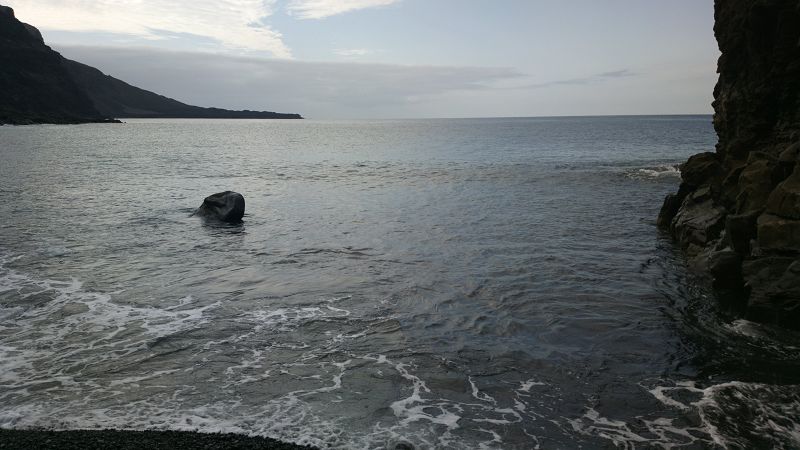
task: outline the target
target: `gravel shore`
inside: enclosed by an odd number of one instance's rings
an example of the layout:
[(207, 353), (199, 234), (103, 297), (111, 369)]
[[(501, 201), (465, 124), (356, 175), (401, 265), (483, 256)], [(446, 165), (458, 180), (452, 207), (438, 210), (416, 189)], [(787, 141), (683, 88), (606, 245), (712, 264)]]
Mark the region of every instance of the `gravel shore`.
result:
[(24, 449), (95, 450), (116, 449), (120, 450), (135, 449), (267, 449), (282, 450), (313, 449), (313, 447), (296, 445), (262, 437), (251, 437), (235, 434), (214, 434), (172, 431), (140, 431), (94, 430), (55, 431), (39, 430), (0, 430), (0, 449)]

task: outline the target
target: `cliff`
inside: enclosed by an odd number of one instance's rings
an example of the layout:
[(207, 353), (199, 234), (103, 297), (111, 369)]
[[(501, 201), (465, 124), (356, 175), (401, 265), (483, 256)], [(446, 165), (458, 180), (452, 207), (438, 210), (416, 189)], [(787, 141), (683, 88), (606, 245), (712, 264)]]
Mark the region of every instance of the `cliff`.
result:
[(800, 329), (800, 118), (800, 0), (715, 0), (715, 34), (722, 54), (718, 62), (719, 80), (714, 92), (714, 126), (719, 138), (716, 151), (693, 156), (682, 166), (682, 181), (678, 193), (667, 196), (658, 219), (659, 226), (668, 230), (692, 259), (693, 266), (710, 275), (721, 300), (741, 309), (746, 318)]
[(66, 59), (45, 44), (41, 34), (36, 28), (17, 20), (11, 8), (0, 5), (0, 110), (0, 124), (59, 123), (75, 123), (113, 121), (107, 118), (232, 118), (275, 119), (303, 119), (299, 114), (281, 113), (265, 111), (237, 111), (188, 105), (167, 97), (139, 88), (107, 75), (92, 67)]
[(85, 93), (73, 80), (62, 63), (62, 56), (45, 45), (37, 29), (17, 21), (11, 8), (0, 6), (0, 93), (0, 123), (24, 124), (29, 123), (70, 123), (102, 121), (103, 117), (93, 106), (91, 101)]

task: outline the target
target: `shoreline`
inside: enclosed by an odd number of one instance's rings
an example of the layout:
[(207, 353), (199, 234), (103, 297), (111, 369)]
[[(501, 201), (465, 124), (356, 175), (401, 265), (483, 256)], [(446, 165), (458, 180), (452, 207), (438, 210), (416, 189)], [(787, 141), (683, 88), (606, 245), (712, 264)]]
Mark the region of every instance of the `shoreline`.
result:
[(144, 430), (139, 431), (106, 429), (100, 430), (75, 430), (57, 431), (45, 429), (0, 429), (0, 449), (33, 449), (84, 450), (113, 448), (118, 450), (152, 448), (187, 449), (231, 449), (252, 449), (285, 450), (314, 449), (313, 447), (284, 442), (270, 438), (230, 433), (207, 433), (188, 431)]
[(16, 126), (39, 125), (74, 125), (98, 123), (113, 124), (119, 124), (124, 123), (120, 120), (111, 118), (86, 119), (74, 118), (58, 118), (54, 119), (42, 118), (0, 118), (0, 126)]

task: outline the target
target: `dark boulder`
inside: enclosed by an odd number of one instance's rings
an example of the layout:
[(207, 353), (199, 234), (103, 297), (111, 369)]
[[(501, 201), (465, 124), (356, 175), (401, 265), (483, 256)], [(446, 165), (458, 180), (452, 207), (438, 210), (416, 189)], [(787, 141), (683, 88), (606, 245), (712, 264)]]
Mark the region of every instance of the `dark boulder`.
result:
[(657, 225), (661, 228), (667, 228), (671, 225), (672, 220), (679, 210), (684, 198), (677, 194), (668, 194), (665, 198), (658, 216)]
[(725, 210), (715, 205), (710, 195), (710, 189), (706, 187), (690, 194), (683, 202), (679, 210), (673, 219), (670, 228), (684, 249), (691, 255), (696, 255), (705, 247), (718, 238), (725, 225)]
[(699, 187), (705, 184), (712, 182), (714, 178), (719, 177), (722, 171), (717, 155), (711, 152), (705, 152), (690, 157), (688, 161), (681, 165), (681, 176), (683, 182), (692, 187)]
[(800, 252), (800, 220), (786, 219), (782, 217), (770, 214), (762, 214), (757, 221), (757, 233), (758, 237), (757, 241), (760, 249), (771, 251), (778, 254), (795, 253)]
[(194, 215), (209, 219), (230, 223), (239, 223), (244, 215), (245, 207), (245, 201), (243, 196), (236, 192), (230, 191), (226, 191), (211, 195), (205, 198), (202, 204), (197, 210)]
[(795, 168), (792, 174), (784, 181), (777, 186), (768, 197), (766, 212), (789, 219), (800, 219), (800, 169)]
[(739, 176), (738, 189), (738, 195), (736, 199), (737, 212), (744, 213), (759, 212), (763, 210), (765, 204), (770, 193), (775, 186), (774, 175), (777, 166), (773, 160), (762, 157), (762, 155), (757, 153), (753, 153)]

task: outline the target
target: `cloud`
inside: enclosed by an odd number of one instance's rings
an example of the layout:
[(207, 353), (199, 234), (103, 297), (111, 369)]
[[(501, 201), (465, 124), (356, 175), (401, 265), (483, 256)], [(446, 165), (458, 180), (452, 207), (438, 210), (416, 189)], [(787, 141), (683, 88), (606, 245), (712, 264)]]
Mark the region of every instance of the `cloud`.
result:
[(309, 117), (393, 117), (415, 115), (413, 105), (423, 102), (435, 102), (441, 95), (467, 91), (476, 92), (490, 90), (497, 83), (516, 79), (524, 75), (510, 68), (430, 66), (411, 66), (379, 64), (305, 62), (236, 56), (229, 56), (135, 48), (71, 47), (55, 46), (64, 56), (96, 67), (109, 74), (137, 86), (193, 104), (238, 109), (249, 109), (297, 112)]
[(511, 87), (508, 89), (537, 89), (561, 85), (586, 85), (599, 83), (615, 79), (638, 76), (638, 74), (627, 69), (605, 72), (589, 76), (576, 78), (572, 78), (525, 85), (521, 86)]
[(264, 24), (264, 19), (272, 15), (276, 0), (140, 0), (134, 1), (100, 0), (7, 0), (3, 3), (13, 7), (20, 19), (46, 30), (81, 32), (99, 32), (133, 36), (153, 41), (165, 40), (175, 36), (212, 40), (217, 42), (226, 49), (268, 52), (277, 58), (291, 58), (291, 51), (283, 41), (281, 33)]
[(372, 51), (365, 49), (333, 49), (333, 53), (340, 56), (349, 57), (356, 57), (365, 56), (372, 53)]
[(292, 15), (300, 19), (320, 19), (352, 11), (370, 8), (390, 5), (398, 2), (400, 0), (291, 0), (287, 7), (288, 12)]

